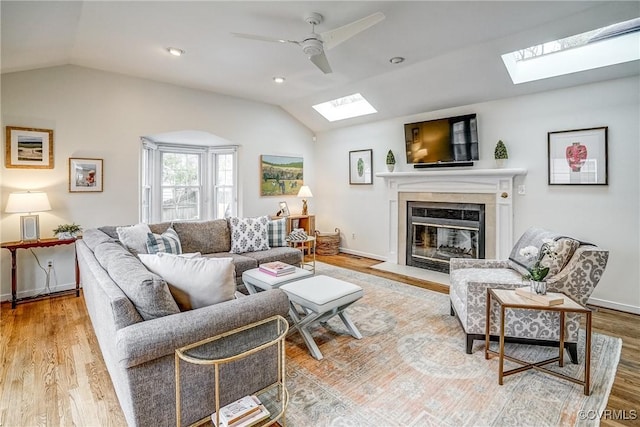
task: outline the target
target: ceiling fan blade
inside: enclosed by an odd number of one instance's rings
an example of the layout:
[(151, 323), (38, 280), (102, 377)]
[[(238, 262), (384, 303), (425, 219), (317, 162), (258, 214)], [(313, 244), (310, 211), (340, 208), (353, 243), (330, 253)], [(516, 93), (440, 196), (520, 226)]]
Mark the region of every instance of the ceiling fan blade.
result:
[(272, 37), (250, 34), (242, 33), (238, 33), (232, 32), (231, 34), (236, 37), (241, 38), (256, 40), (270, 42), (287, 43), (300, 44), (298, 41), (282, 39)]
[(320, 34), (323, 40), (324, 47), (328, 50), (333, 48), (352, 37), (385, 19), (385, 15), (381, 12), (377, 12), (373, 14), (338, 28), (324, 32)]
[(323, 73), (327, 74), (332, 73), (332, 70), (330, 66), (327, 58), (324, 52), (320, 54), (309, 57), (310, 61), (318, 67)]

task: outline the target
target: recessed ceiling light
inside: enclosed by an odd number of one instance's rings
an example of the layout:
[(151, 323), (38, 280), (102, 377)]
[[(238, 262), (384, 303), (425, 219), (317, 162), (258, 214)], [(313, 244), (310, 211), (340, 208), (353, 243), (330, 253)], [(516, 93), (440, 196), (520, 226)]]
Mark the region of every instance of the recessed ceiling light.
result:
[(183, 50), (178, 48), (172, 47), (168, 47), (167, 50), (170, 54), (178, 57), (184, 54), (186, 52)]
[(285, 82), (285, 78), (280, 76), (275, 76), (277, 77), (273, 77), (273, 81), (278, 84), (281, 84)]
[(390, 59), (389, 62), (393, 64), (397, 64), (401, 63), (405, 61), (405, 58), (403, 57), (394, 57)]

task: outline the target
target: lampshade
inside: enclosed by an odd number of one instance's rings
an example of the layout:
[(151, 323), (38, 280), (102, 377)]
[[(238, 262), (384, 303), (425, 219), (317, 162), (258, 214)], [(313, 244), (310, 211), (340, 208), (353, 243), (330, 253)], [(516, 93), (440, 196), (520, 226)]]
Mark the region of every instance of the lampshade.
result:
[(51, 207), (46, 193), (37, 191), (28, 191), (24, 192), (16, 192), (10, 193), (6, 207), (5, 212), (10, 213), (26, 213), (46, 211), (51, 210)]
[(304, 186), (301, 187), (298, 193), (297, 197), (306, 198), (312, 198), (313, 196), (310, 190), (309, 186), (304, 185)]

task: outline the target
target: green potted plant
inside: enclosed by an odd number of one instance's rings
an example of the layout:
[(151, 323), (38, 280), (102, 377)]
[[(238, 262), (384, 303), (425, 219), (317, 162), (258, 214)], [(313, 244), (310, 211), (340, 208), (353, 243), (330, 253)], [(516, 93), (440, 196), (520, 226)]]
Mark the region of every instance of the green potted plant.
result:
[(63, 224), (59, 226), (53, 230), (54, 234), (58, 237), (59, 240), (63, 240), (72, 238), (78, 236), (82, 230), (81, 226), (74, 223), (70, 224)]
[(496, 162), (497, 167), (502, 167), (505, 165), (506, 161), (508, 158), (508, 153), (505, 145), (502, 140), (499, 140), (496, 145), (494, 154)]
[(387, 154), (386, 159), (387, 168), (389, 172), (393, 172), (396, 161), (393, 153), (390, 149)]

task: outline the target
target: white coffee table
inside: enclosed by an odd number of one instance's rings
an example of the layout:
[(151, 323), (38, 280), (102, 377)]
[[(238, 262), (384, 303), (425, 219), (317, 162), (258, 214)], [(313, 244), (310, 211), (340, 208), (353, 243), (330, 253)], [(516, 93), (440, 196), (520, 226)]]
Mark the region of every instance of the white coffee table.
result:
[(250, 294), (254, 294), (258, 292), (258, 289), (267, 290), (278, 288), (284, 284), (313, 276), (311, 271), (297, 267), (295, 267), (295, 272), (281, 276), (274, 276), (263, 272), (256, 268), (243, 272), (242, 277), (243, 282)]

